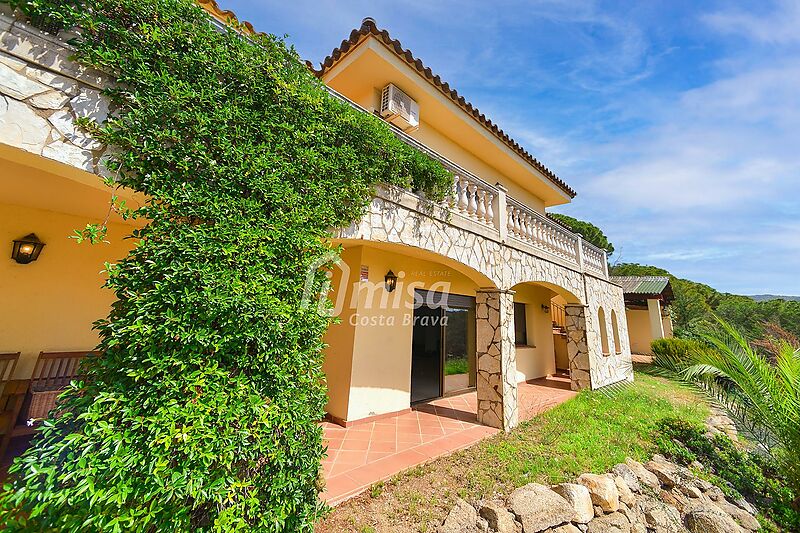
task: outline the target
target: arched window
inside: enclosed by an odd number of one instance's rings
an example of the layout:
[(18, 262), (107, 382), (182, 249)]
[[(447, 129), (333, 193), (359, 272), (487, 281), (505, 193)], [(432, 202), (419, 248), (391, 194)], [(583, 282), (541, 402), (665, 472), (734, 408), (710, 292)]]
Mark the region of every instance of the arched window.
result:
[(604, 310), (601, 306), (598, 310), (598, 321), (600, 332), (602, 346), (602, 350), (603, 354), (607, 356), (610, 355), (608, 335), (606, 318)]
[(616, 311), (612, 309), (611, 313), (612, 327), (613, 339), (615, 348), (615, 352), (618, 354), (622, 353), (622, 346), (620, 341), (619, 328), (617, 316)]

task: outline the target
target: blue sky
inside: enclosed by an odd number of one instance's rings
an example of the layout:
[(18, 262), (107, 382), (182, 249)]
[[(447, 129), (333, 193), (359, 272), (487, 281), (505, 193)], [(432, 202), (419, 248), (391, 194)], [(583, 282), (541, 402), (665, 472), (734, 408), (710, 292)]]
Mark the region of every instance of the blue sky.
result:
[(709, 284), (720, 290), (743, 294), (800, 294), (800, 4), (795, 0), (751, 2), (598, 2), (586, 0), (482, 1), (313, 1), (219, 0), (222, 7), (231, 9), (259, 30), (286, 36), (303, 58), (318, 63), (367, 16), (371, 16), (443, 78), (578, 191), (575, 202), (558, 210), (602, 226), (618, 250), (613, 260), (659, 265), (677, 275)]

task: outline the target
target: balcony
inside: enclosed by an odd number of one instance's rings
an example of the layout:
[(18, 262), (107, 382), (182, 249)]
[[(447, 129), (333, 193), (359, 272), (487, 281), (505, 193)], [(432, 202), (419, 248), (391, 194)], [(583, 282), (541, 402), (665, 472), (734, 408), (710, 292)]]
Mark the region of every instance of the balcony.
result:
[[(418, 141), (392, 124), (387, 123), (394, 134), (404, 142), (441, 163), (453, 175), (453, 185), (450, 200), (438, 206), (437, 214), (443, 213), (451, 224), (472, 228), (486, 237), (522, 251), (554, 262), (578, 272), (585, 273), (607, 280), (607, 251), (593, 245), (557, 222), (508, 195), (506, 189), (500, 184), (492, 185)], [(330, 88), (326, 87), (332, 96), (365, 113), (369, 111)], [(383, 187), (377, 194), (387, 200), (397, 201), (398, 192)], [(423, 198), (417, 197), (418, 203), (425, 202)], [(399, 194), (411, 195), (407, 190)]]

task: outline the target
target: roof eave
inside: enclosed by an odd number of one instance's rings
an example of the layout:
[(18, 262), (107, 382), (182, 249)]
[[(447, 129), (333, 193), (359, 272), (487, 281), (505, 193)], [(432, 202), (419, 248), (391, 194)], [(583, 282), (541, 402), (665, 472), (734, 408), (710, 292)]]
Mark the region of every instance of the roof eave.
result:
[(540, 173), (558, 189), (566, 195), (568, 201), (576, 197), (577, 193), (552, 171), (539, 161), (470, 103), (446, 82), (432, 72), (420, 59), (415, 57), (411, 51), (403, 47), (399, 40), (391, 38), (387, 30), (380, 30), (373, 19), (368, 18), (363, 20), (361, 27), (352, 30), (348, 38), (342, 41), (320, 65), (320, 69), (315, 69), (311, 64), (307, 63), (317, 77), (321, 78), (340, 61), (358, 47), (362, 40), (372, 37), (382, 44), (406, 63), (429, 83), (435, 87), (515, 153)]

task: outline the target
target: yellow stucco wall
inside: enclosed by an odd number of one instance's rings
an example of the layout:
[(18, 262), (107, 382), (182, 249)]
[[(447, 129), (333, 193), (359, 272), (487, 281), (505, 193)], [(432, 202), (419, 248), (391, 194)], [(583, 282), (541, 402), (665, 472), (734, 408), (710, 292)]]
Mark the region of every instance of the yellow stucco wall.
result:
[[(0, 257), (0, 292), (4, 302), (0, 309), (0, 352), (22, 352), (14, 377), (21, 379), (30, 378), (39, 351), (74, 351), (95, 349), (99, 336), (91, 329), (93, 321), (105, 317), (114, 298), (110, 290), (100, 288), (104, 282), (104, 261), (112, 262), (125, 256), (133, 242), (122, 239), (131, 231), (129, 227), (111, 223), (108, 234), (109, 244), (77, 244), (75, 240), (68, 238), (74, 230), (85, 226), (88, 221), (84, 216), (65, 214), (16, 205), (0, 204), (0, 244), (5, 250)], [(10, 259), (12, 240), (34, 232), (46, 244), (38, 260), (26, 265), (21, 265)]]
[(647, 310), (630, 309), (626, 309), (626, 314), (632, 353), (647, 354), (651, 353), (651, 349), (652, 335), (650, 325), (649, 314)]
[[(411, 361), (413, 326), (413, 295), (416, 288), (474, 296), (479, 285), (470, 278), (439, 263), (416, 257), (417, 250), (407, 247), (389, 250), (368, 246), (356, 246), (345, 250), (343, 258), (349, 270), (346, 306), (340, 317), (341, 322), (330, 327), (324, 338), (326, 343), (324, 368), (328, 377), (329, 395), (328, 412), (339, 420), (350, 421), (381, 414), (399, 411), (410, 407)], [(390, 269), (399, 277), (397, 290), (389, 295), (383, 288), (384, 276)], [(369, 284), (359, 282), (361, 265), (368, 267)], [(337, 292), (341, 290), (341, 274), (336, 274), (334, 285)]]
[(528, 346), (516, 345), (517, 378), (519, 382), (546, 376), (554, 373), (556, 369), (554, 341), (552, 331), (552, 321), (550, 313), (542, 311), (542, 305), (549, 306), (554, 293), (546, 287), (533, 284), (524, 284), (515, 287), (514, 301), (526, 304), (526, 321), (528, 337)]
[(546, 206), (568, 203), (570, 198), (466, 113), (375, 40), (368, 38), (343, 60), (324, 75), (323, 82), (370, 111), (378, 110), (381, 90), (388, 83), (394, 83), (420, 104), (420, 123), (418, 129), (407, 133), (491, 184), (500, 183), (508, 189), (510, 196), (542, 213)]

